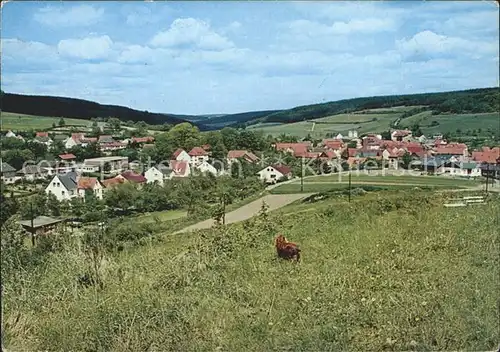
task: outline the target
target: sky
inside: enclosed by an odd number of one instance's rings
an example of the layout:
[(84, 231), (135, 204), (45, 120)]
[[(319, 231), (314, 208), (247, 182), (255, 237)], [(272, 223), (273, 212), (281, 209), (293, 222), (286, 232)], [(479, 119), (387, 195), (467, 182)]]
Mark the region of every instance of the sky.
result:
[(235, 1), (209, 2), (126, 2), (56, 1), (14, 2), (3, 4), (1, 16), (1, 85), (4, 92), (39, 95), (52, 95), (86, 99), (105, 104), (124, 105), (135, 109), (178, 114), (209, 114), (292, 108), (296, 106), (366, 96), (430, 92), (499, 86), (499, 31), (498, 6), (495, 1), (450, 2), (445, 1), (311, 2), (274, 1), (270, 2)]

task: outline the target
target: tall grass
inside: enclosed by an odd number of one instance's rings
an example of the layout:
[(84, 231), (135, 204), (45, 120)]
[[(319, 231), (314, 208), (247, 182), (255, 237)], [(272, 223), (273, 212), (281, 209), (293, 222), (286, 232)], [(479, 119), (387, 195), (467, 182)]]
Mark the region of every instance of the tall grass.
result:
[[(78, 287), (75, 276), (87, 270), (89, 262), (75, 245), (51, 254), (44, 265), (3, 282), (3, 343), (10, 350), (91, 351), (255, 351), (278, 350), (304, 351), (345, 350), (490, 350), (496, 348), (500, 337), (498, 317), (499, 267), (498, 217), (500, 202), (495, 197), (485, 206), (456, 209), (442, 208), (445, 195), (418, 195), (402, 191), (390, 196), (386, 192), (357, 197), (350, 203), (337, 199), (291, 207), (277, 214), (264, 214), (239, 224), (175, 236), (159, 236), (160, 241), (107, 256), (100, 266), (105, 284), (103, 289)], [(272, 241), (278, 230), (301, 245), (303, 261), (297, 264), (276, 259)]]

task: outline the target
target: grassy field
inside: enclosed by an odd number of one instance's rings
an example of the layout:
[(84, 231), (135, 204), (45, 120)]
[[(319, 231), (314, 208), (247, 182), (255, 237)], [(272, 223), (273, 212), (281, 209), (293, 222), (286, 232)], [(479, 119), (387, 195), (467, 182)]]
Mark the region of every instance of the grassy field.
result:
[[(89, 269), (88, 263), (76, 245), (52, 254), (38, 270), (24, 271), (17, 277), (3, 283), (2, 341), (6, 350), (98, 351), (226, 351), (427, 350), (495, 350), (499, 342), (498, 300), (499, 284), (497, 218), (500, 208), (498, 199), (481, 206), (456, 209), (442, 208), (443, 196), (399, 192), (361, 196), (349, 203), (337, 199), (289, 208), (278, 216), (271, 214), (240, 224), (178, 236), (166, 236), (153, 244), (106, 256), (100, 269), (105, 283), (103, 290), (93, 287), (84, 289), (76, 285), (75, 276)], [(275, 259), (273, 239), (278, 230), (302, 247), (302, 262), (296, 264)]]
[[(351, 189), (358, 188), (369, 187), (370, 189), (385, 190), (405, 190), (418, 188), (431, 189), (454, 189), (465, 188), (462, 186), (432, 185), (424, 184), (396, 184), (382, 183), (378, 184), (358, 183), (352, 183)], [(342, 183), (304, 183), (303, 190), (304, 193), (308, 193), (348, 190), (348, 185), (347, 181)], [(286, 194), (301, 193), (301, 187), (300, 183), (292, 183), (290, 184), (285, 184), (276, 188), (271, 191), (272, 194)]]
[[(458, 128), (463, 132), (481, 129), (480, 135), (485, 136), (488, 128), (496, 132), (498, 129), (499, 113), (457, 114), (449, 114), (433, 115), (429, 112), (423, 112), (402, 120), (401, 125), (403, 127), (408, 127), (415, 123), (419, 123), (421, 127), (422, 131), (425, 135), (430, 135), (449, 132), (455, 132)], [(431, 126), (432, 123), (438, 123), (438, 125)]]
[[(300, 137), (305, 137), (309, 134), (316, 138), (323, 138), (327, 133), (336, 134), (340, 133), (346, 135), (349, 130), (357, 130), (358, 134), (370, 132), (382, 132), (390, 129), (390, 124), (396, 120), (401, 114), (412, 109), (420, 107), (421, 106), (407, 106), (401, 107), (366, 110), (365, 113), (340, 114), (312, 120), (288, 124), (270, 125), (264, 124), (249, 126), (248, 129), (263, 131), (265, 135), (270, 134), (276, 136), (283, 133)], [(403, 119), (400, 123), (401, 128), (409, 127), (415, 123), (419, 123), (424, 134), (429, 135), (450, 132), (455, 132), (458, 127), (463, 131), (471, 130), (481, 128), (483, 136), (488, 127), (496, 131), (498, 128), (498, 113), (470, 114), (450, 114), (432, 115), (430, 111), (425, 111)], [(440, 125), (431, 126), (434, 120)], [(314, 122), (316, 122), (313, 130), (311, 130)]]
[[(359, 174), (355, 171), (352, 172), (351, 177), (351, 182), (363, 182), (367, 184), (374, 183), (389, 183), (414, 184), (416, 183), (430, 185), (460, 185), (473, 186), (479, 184), (478, 181), (471, 179), (457, 178), (437, 176), (416, 176), (404, 175), (400, 176), (392, 175), (380, 175), (381, 170), (376, 170), (379, 174), (370, 175), (364, 174), (361, 170)], [(325, 176), (315, 176), (304, 179), (304, 182), (348, 182), (348, 174), (345, 173), (341, 174), (333, 174)]]
[[(401, 189), (411, 189), (417, 187), (421, 188), (446, 189), (451, 189), (468, 188), (480, 185), (479, 181), (471, 179), (450, 178), (431, 176), (403, 176), (385, 175), (387, 176), (375, 175), (357, 174), (353, 171), (351, 178), (352, 188), (367, 186), (371, 186), (380, 189), (386, 189), (390, 190)], [(334, 190), (342, 190), (348, 188), (348, 174), (333, 174), (335, 175), (309, 177), (304, 179), (304, 186), (303, 191), (307, 193), (314, 192), (322, 192)], [(300, 179), (290, 183), (281, 185), (270, 191), (274, 194), (280, 194), (297, 193), (301, 191)]]
[(186, 217), (187, 213), (186, 211), (182, 210), (171, 210), (167, 211), (160, 211), (138, 216), (134, 219), (138, 222), (144, 222), (165, 221), (172, 220)]
[[(36, 116), (5, 112), (1, 112), (1, 117), (0, 115), (1, 123), (1, 130), (4, 131), (10, 130), (17, 131), (21, 131), (31, 129), (44, 129), (51, 128), (54, 122), (57, 125), (60, 119), (61, 118), (56, 117), (52, 117)], [(77, 119), (65, 118), (65, 125), (86, 126), (90, 126), (91, 122), (89, 120)]]

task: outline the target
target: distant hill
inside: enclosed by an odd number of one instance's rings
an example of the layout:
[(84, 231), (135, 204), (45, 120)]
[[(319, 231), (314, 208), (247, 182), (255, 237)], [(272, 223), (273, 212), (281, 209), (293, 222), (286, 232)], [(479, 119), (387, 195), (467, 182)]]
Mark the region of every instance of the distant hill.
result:
[(496, 112), (500, 111), (500, 88), (483, 88), (469, 90), (445, 92), (402, 95), (368, 97), (348, 99), (324, 103), (296, 107), (291, 109), (280, 111), (251, 120), (247, 121), (246, 126), (261, 123), (289, 123), (320, 118), (333, 115), (372, 109), (391, 108), (401, 106), (426, 106), (428, 110), (432, 110), (438, 113), (452, 113), (456, 114), (465, 113), (475, 113)]
[(123, 121), (143, 121), (149, 124), (176, 124), (188, 121), (197, 126), (201, 131), (216, 130), (225, 127), (246, 127), (257, 124), (286, 124), (315, 119), (336, 115), (376, 109), (392, 109), (396, 107), (420, 106), (434, 114), (447, 113), (456, 114), (500, 112), (500, 88), (482, 88), (469, 90), (445, 92), (401, 95), (379, 96), (348, 99), (317, 104), (295, 107), (291, 109), (281, 110), (256, 111), (231, 114), (181, 115), (134, 110), (127, 107), (112, 105), (105, 105), (81, 99), (47, 96), (34, 96), (6, 93), (2, 92), (1, 105), (1, 111), (39, 116), (45, 116), (89, 119), (93, 117), (116, 117)]
[[(105, 105), (90, 101), (79, 99), (49, 96), (36, 96), (6, 93), (2, 93), (1, 102), (1, 110), (7, 112), (39, 116), (62, 117), (70, 118), (89, 119), (95, 117), (115, 117), (123, 121), (143, 121), (149, 124), (161, 124), (166, 123), (173, 124), (177, 124), (188, 121), (196, 116), (153, 113), (146, 111), (135, 110), (127, 107), (112, 105)], [(208, 130), (206, 126), (193, 122), (202, 130)]]
[(280, 111), (281, 110), (268, 110), (266, 111), (256, 111), (240, 113), (231, 114), (223, 115), (213, 115), (208, 117), (208, 119), (200, 120), (207, 126), (212, 127), (216, 129), (221, 128), (228, 126), (236, 127), (240, 125), (244, 125), (245, 123), (253, 121)]

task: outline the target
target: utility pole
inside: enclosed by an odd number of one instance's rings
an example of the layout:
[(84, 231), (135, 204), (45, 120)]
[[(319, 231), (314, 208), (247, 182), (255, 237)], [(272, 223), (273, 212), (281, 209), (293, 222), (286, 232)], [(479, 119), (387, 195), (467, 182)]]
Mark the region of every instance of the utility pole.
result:
[(225, 207), (226, 203), (225, 199), (226, 197), (224, 192), (223, 191), (222, 198), (222, 222), (224, 226), (225, 224)]
[(303, 192), (303, 179), (304, 175), (303, 166), (303, 162), (304, 158), (302, 156), (301, 161), (301, 192)]
[(32, 245), (34, 248), (35, 244), (35, 236), (34, 221), (33, 204), (34, 203), (30, 202), (31, 225), (32, 241)]
[(486, 195), (488, 194), (488, 190), (489, 176), (489, 162), (487, 165), (486, 181)]
[(349, 170), (349, 176), (348, 174), (349, 179), (349, 183), (348, 190), (349, 188), (348, 199), (349, 203), (351, 200), (351, 170)]

